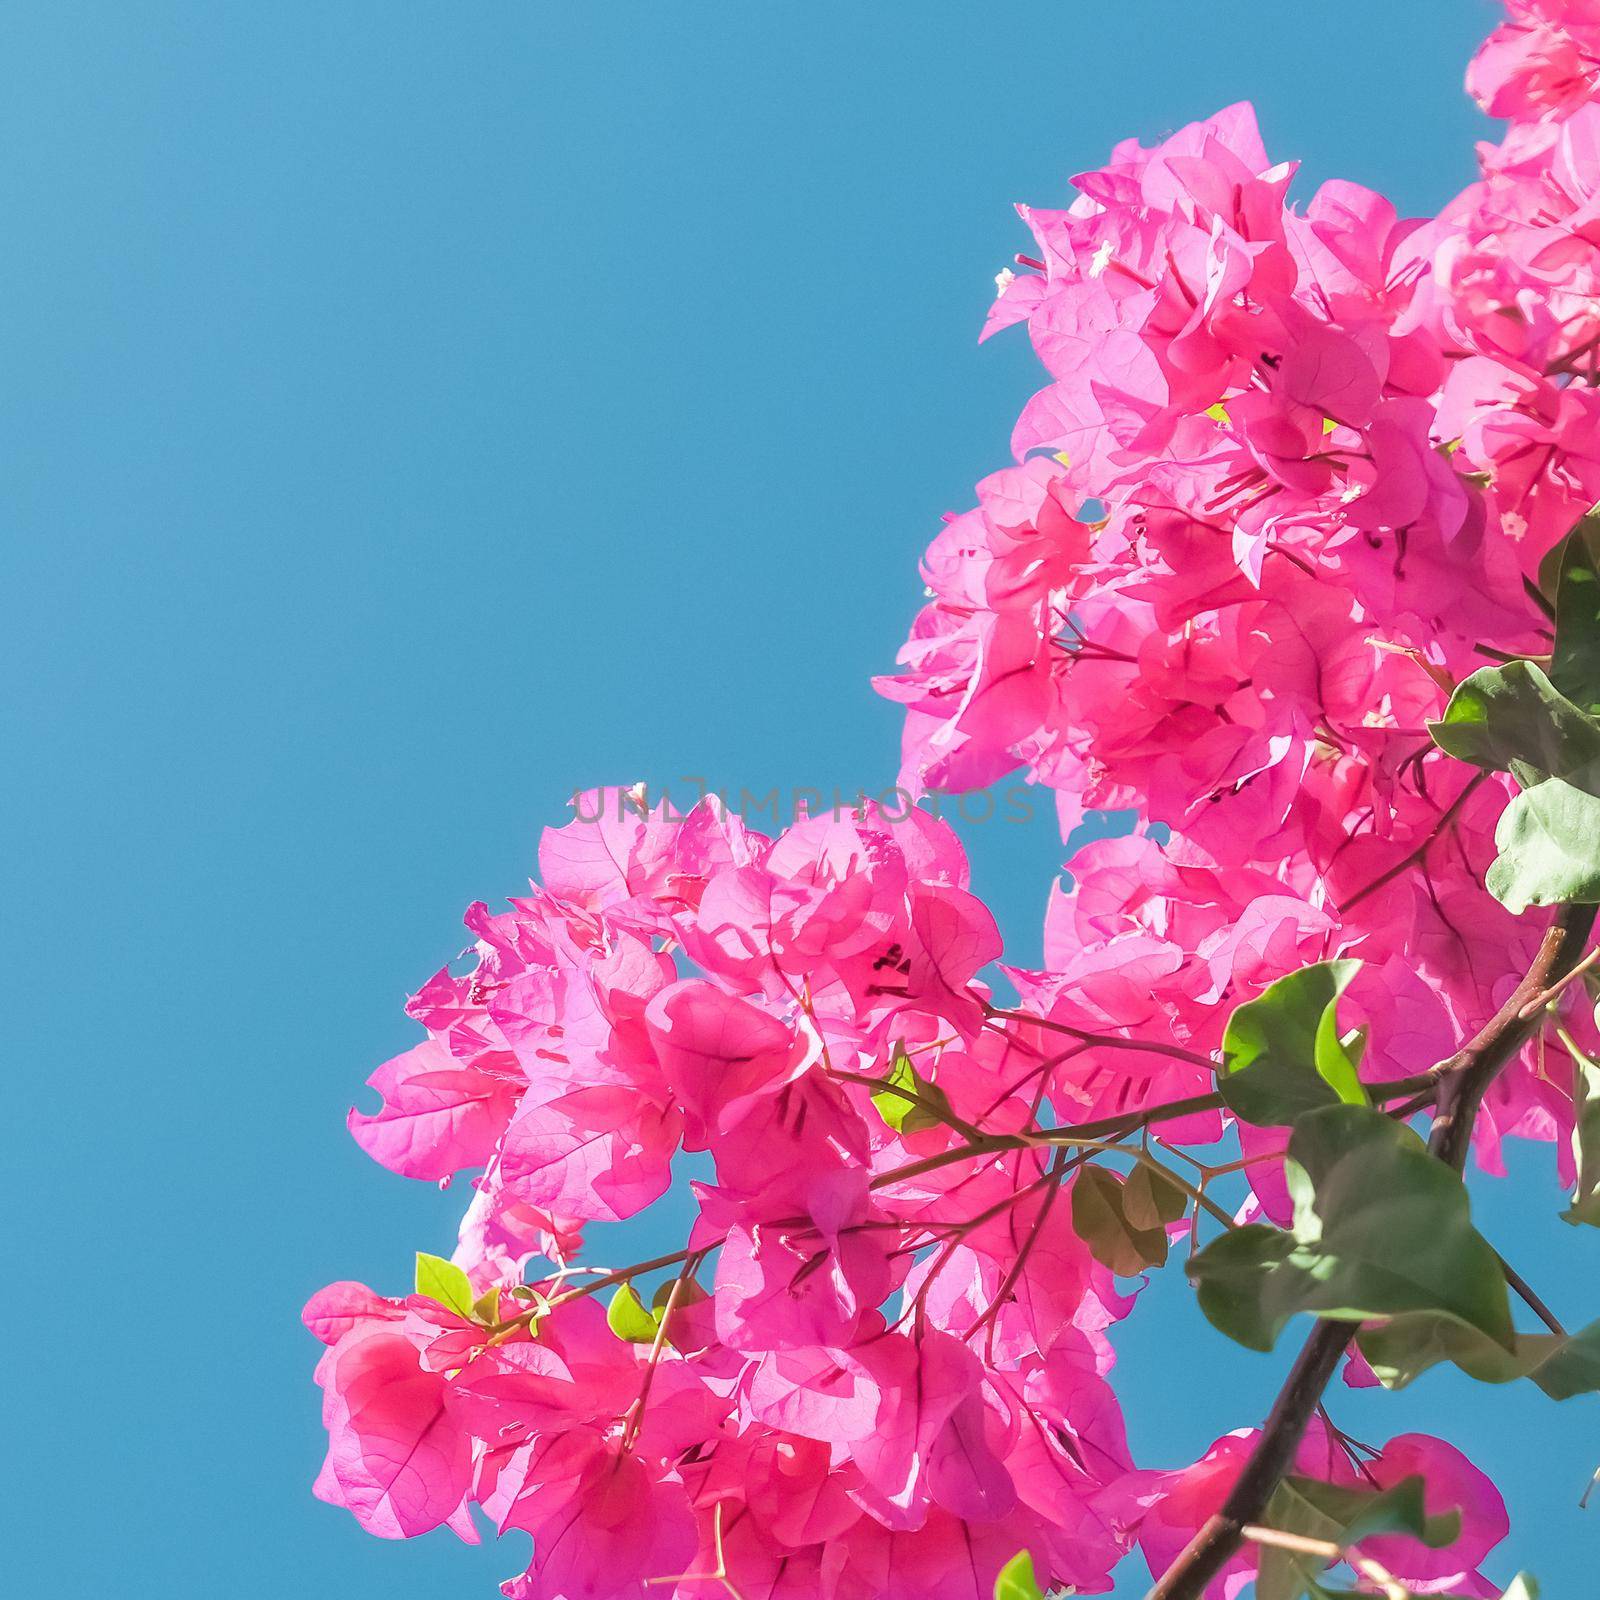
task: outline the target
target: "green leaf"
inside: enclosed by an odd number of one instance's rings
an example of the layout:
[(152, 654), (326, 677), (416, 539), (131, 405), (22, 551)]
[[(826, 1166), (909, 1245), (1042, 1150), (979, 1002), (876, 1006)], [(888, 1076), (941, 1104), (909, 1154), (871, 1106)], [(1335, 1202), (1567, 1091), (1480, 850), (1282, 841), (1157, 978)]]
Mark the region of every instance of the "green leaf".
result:
[[(674, 1330), (685, 1309), (708, 1298), (707, 1292), (692, 1276), (682, 1280), (670, 1278), (660, 1283), (652, 1298), (652, 1311), (657, 1324), (666, 1321), (666, 1337), (670, 1343), (674, 1338)], [(669, 1317), (667, 1309), (670, 1302), (673, 1307)]]
[(1569, 1336), (1543, 1335), (1520, 1336), (1517, 1342), (1519, 1355), (1534, 1357), (1526, 1373), (1548, 1396), (1559, 1401), (1600, 1390), (1600, 1320)]
[(1238, 1007), (1228, 1019), (1223, 1041), (1223, 1062), (1217, 1090), (1233, 1113), (1256, 1125), (1286, 1125), (1306, 1111), (1341, 1103), (1364, 1105), (1368, 1100), (1357, 1073), (1358, 1052), (1353, 1054), (1338, 1029), (1337, 1000), (1359, 969), (1359, 961), (1341, 960), (1310, 965), (1274, 982), (1258, 998)]
[(491, 1327), (497, 1324), (499, 1315), (500, 1291), (498, 1287), (490, 1287), (473, 1302), (471, 1313), (473, 1319)]
[(1426, 1512), (1424, 1479), (1418, 1475), (1409, 1476), (1380, 1491), (1291, 1475), (1284, 1480), (1285, 1485), (1338, 1526), (1337, 1542), (1350, 1547), (1373, 1535), (1400, 1533), (1412, 1536), (1431, 1549), (1442, 1549), (1459, 1539), (1462, 1519), (1459, 1508), (1433, 1516)]
[(1161, 1229), (1182, 1219), (1188, 1208), (1189, 1194), (1168, 1175), (1140, 1162), (1128, 1175), (1123, 1185), (1122, 1200), (1124, 1214), (1132, 1227), (1141, 1231)]
[[(1441, 721), (1430, 724), (1435, 744), (1453, 756), (1491, 771), (1509, 771), (1523, 789), (1502, 812), (1493, 836), (1498, 855), (1484, 880), (1494, 897), (1510, 910), (1600, 902), (1600, 722), (1566, 696), (1532, 661), (1511, 661), (1501, 667), (1484, 667), (1455, 688)], [(1564, 682), (1592, 704), (1600, 643), (1592, 616), (1584, 616), (1581, 626), (1557, 627), (1557, 655)], [(1593, 575), (1586, 556), (1563, 569), (1570, 615), (1590, 604), (1586, 589), (1580, 602), (1572, 597), (1581, 572)]]
[[(1154, 1222), (1138, 1226), (1129, 1215), (1127, 1185), (1117, 1174), (1101, 1166), (1084, 1166), (1074, 1181), (1071, 1194), (1073, 1228), (1097, 1260), (1119, 1276), (1134, 1276), (1148, 1268), (1162, 1266), (1168, 1255), (1168, 1238), (1158, 1213)], [(1134, 1195), (1134, 1206), (1145, 1216), (1157, 1207), (1156, 1191), (1143, 1188)]]
[(1578, 1100), (1572, 1143), (1577, 1173), (1571, 1205), (1561, 1214), (1568, 1223), (1600, 1226), (1600, 1064), (1584, 1053), (1574, 1055), (1575, 1086)]
[[(1530, 1574), (1520, 1572), (1496, 1600), (1539, 1600), (1539, 1586)], [(1315, 1600), (1373, 1600), (1374, 1592), (1371, 1588), (1359, 1591), (1342, 1589), (1332, 1590), (1317, 1586), (1308, 1591)]]
[(649, 1344), (654, 1342), (658, 1327), (658, 1317), (644, 1306), (637, 1293), (630, 1284), (624, 1283), (613, 1297), (607, 1309), (607, 1324), (617, 1337), (627, 1342)]
[(1590, 716), (1600, 715), (1600, 565), (1600, 506), (1582, 518), (1563, 543), (1555, 593), (1556, 626), (1550, 678), (1561, 694)]
[(1471, 1224), (1468, 1196), (1457, 1174), (1431, 1156), (1412, 1130), (1367, 1107), (1335, 1106), (1307, 1113), (1296, 1122), (1284, 1166), (1294, 1212), (1289, 1231), (1257, 1223), (1227, 1232), (1189, 1262), (1202, 1311), (1220, 1330), (1251, 1349), (1270, 1350), (1290, 1317), (1305, 1312), (1356, 1322), (1428, 1312), (1456, 1320), (1510, 1351), (1513, 1335), (1505, 1280), (1493, 1250)]
[[(1317, 1582), (1331, 1564), (1320, 1556), (1264, 1544), (1260, 1550), (1257, 1582), (1254, 1593), (1257, 1600), (1324, 1600), (1331, 1594)], [(1309, 1532), (1306, 1528), (1326, 1526), (1322, 1518), (1299, 1516), (1280, 1500), (1281, 1488), (1266, 1512), (1269, 1525), (1307, 1537), (1320, 1538), (1332, 1536)]]
[(872, 1102), (885, 1123), (896, 1132), (901, 1132), (908, 1113), (916, 1108), (913, 1102), (893, 1090), (915, 1091), (917, 1076), (913, 1063), (903, 1044), (896, 1042), (891, 1059), (891, 1068), (884, 1081), (887, 1087), (873, 1092), (871, 1096)]
[(463, 1269), (451, 1262), (433, 1255), (420, 1252), (416, 1256), (415, 1293), (431, 1299), (466, 1318), (472, 1317), (475, 1297), (469, 1278)]
[(1489, 771), (1512, 771), (1526, 787), (1548, 775), (1575, 772), (1600, 756), (1600, 724), (1562, 694), (1538, 665), (1518, 659), (1500, 666), (1484, 667), (1456, 686), (1442, 719), (1429, 725), (1435, 744), (1453, 756)]
[[(1323, 1557), (1263, 1544), (1259, 1549), (1256, 1600), (1296, 1600), (1318, 1593), (1317, 1580), (1330, 1564)], [(1274, 1491), (1265, 1510), (1263, 1523), (1279, 1531), (1332, 1543), (1340, 1543), (1338, 1523), (1324, 1514), (1295, 1488), (1296, 1479), (1285, 1478)]]
[[(872, 1093), (871, 1099), (883, 1120), (895, 1132), (905, 1135), (948, 1124), (954, 1113), (943, 1091), (919, 1073), (903, 1043), (896, 1042), (893, 1050), (890, 1071), (883, 1081), (886, 1087)], [(913, 1092), (928, 1104), (920, 1105), (896, 1090)]]
[[(1539, 1600), (1539, 1585), (1529, 1573), (1519, 1573), (1496, 1600)], [(1371, 1588), (1359, 1591), (1342, 1589), (1332, 1590), (1316, 1585), (1309, 1592), (1315, 1600), (1373, 1600), (1374, 1592)]]
[[(1402, 1533), (1422, 1540), (1429, 1548), (1442, 1548), (1460, 1536), (1460, 1511), (1430, 1518), (1425, 1511), (1423, 1478), (1414, 1475), (1380, 1491), (1336, 1485), (1298, 1476), (1288, 1476), (1278, 1485), (1266, 1509), (1265, 1524), (1275, 1529), (1347, 1548), (1375, 1534)], [(1329, 1563), (1314, 1555), (1263, 1544), (1256, 1590), (1257, 1600), (1301, 1600), (1301, 1596), (1326, 1594), (1317, 1581)]]
[(994, 1600), (1044, 1600), (1035, 1573), (1030, 1553), (1024, 1549), (1008, 1561), (997, 1576), (994, 1591)]
[(1528, 660), (1478, 670), (1456, 688), (1441, 720), (1429, 726), (1436, 743), (1449, 753), (1484, 769), (1511, 771), (1522, 791), (1505, 807), (1496, 829), (1497, 858), (1485, 878), (1489, 890), (1517, 914), (1534, 905), (1600, 902), (1600, 688), (1600, 575), (1596, 568), (1600, 521), (1592, 511), (1562, 544), (1556, 580), (1556, 635), (1549, 674)]
[(1600, 1320), (1571, 1335), (1516, 1334), (1509, 1349), (1470, 1326), (1450, 1318), (1424, 1315), (1400, 1318), (1362, 1329), (1357, 1339), (1362, 1352), (1386, 1388), (1403, 1388), (1432, 1366), (1449, 1360), (1479, 1381), (1498, 1384), (1528, 1378), (1555, 1400), (1600, 1391)]
[(1481, 1382), (1504, 1382), (1522, 1374), (1514, 1352), (1485, 1337), (1458, 1319), (1419, 1312), (1362, 1328), (1357, 1337), (1358, 1346), (1384, 1388), (1403, 1389), (1424, 1372), (1441, 1363), (1453, 1363)]
[(1600, 758), (1571, 775), (1547, 777), (1515, 796), (1500, 817), (1494, 836), (1498, 854), (1485, 877), (1487, 888), (1511, 911), (1519, 914), (1532, 905), (1585, 904), (1600, 902), (1600, 763)]

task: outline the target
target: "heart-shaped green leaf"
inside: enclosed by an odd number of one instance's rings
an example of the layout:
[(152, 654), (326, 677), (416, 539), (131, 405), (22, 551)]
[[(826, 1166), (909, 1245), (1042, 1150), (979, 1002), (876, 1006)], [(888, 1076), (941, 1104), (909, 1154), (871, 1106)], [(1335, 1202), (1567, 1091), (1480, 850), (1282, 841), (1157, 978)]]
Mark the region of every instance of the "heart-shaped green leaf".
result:
[(1306, 1111), (1340, 1103), (1367, 1104), (1367, 1097), (1358, 1075), (1359, 1052), (1339, 1032), (1336, 1002), (1358, 970), (1359, 961), (1342, 960), (1318, 963), (1291, 973), (1270, 985), (1259, 997), (1236, 1008), (1226, 1024), (1218, 1092), (1231, 1111), (1244, 1120), (1259, 1125), (1287, 1125)]
[[(933, 1127), (948, 1125), (953, 1113), (946, 1096), (938, 1086), (920, 1074), (903, 1043), (897, 1043), (892, 1051), (890, 1071), (883, 1080), (885, 1087), (871, 1093), (872, 1102), (885, 1123), (897, 1133), (911, 1134)], [(922, 1102), (907, 1097), (914, 1093)]]
[(1141, 1163), (1135, 1166), (1124, 1182), (1122, 1196), (1124, 1213), (1131, 1226), (1139, 1230), (1164, 1229), (1184, 1216), (1188, 1207), (1189, 1194), (1169, 1176), (1150, 1165)]
[(1510, 801), (1496, 826), (1495, 839), (1498, 855), (1486, 874), (1486, 887), (1510, 910), (1519, 914), (1532, 905), (1585, 904), (1600, 902), (1600, 762), (1599, 758), (1567, 776), (1550, 776), (1527, 787)]
[(658, 1317), (645, 1307), (631, 1284), (625, 1283), (619, 1287), (607, 1310), (607, 1323), (613, 1333), (626, 1342), (648, 1344), (654, 1343), (658, 1327)]
[(1189, 1264), (1202, 1311), (1221, 1331), (1250, 1348), (1270, 1351), (1287, 1320), (1302, 1311), (1356, 1322), (1421, 1313), (1434, 1313), (1465, 1324), (1509, 1352), (1513, 1337), (1505, 1280), (1494, 1252), (1472, 1225), (1466, 1191), (1455, 1172), (1433, 1158), (1412, 1130), (1368, 1107), (1335, 1106), (1305, 1114), (1295, 1124), (1284, 1166), (1295, 1213), (1289, 1231), (1257, 1223), (1236, 1229), (1201, 1250)]
[(651, 1310), (657, 1324), (666, 1323), (666, 1339), (672, 1343), (684, 1312), (691, 1306), (706, 1301), (708, 1292), (691, 1276), (683, 1279), (669, 1278), (660, 1284), (652, 1297)]
[(456, 1264), (440, 1257), (420, 1252), (416, 1255), (415, 1292), (433, 1300), (462, 1316), (469, 1318), (473, 1315), (475, 1295), (466, 1272)]
[(1429, 726), (1435, 743), (1451, 755), (1489, 771), (1512, 771), (1522, 780), (1575, 771), (1600, 756), (1600, 724), (1561, 693), (1541, 668), (1530, 661), (1519, 660), (1480, 669), (1457, 686), (1441, 719)]

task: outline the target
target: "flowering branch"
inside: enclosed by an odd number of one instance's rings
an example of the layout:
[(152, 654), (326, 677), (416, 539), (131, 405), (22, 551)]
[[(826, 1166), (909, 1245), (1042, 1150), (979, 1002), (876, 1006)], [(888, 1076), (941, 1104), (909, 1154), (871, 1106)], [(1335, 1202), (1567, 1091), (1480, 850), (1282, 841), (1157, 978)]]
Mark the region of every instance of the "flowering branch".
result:
[[(1246, 1527), (1259, 1522), (1275, 1489), (1288, 1470), (1309, 1421), (1359, 1325), (1350, 1321), (1320, 1321), (1303, 1347), (1272, 1408), (1263, 1431), (1220, 1511), (1206, 1521), (1179, 1557), (1149, 1592), (1148, 1600), (1198, 1600), (1238, 1547)], [(1459, 1171), (1465, 1159), (1477, 1108), (1490, 1084), (1538, 1026), (1538, 1015), (1523, 1016), (1527, 1001), (1559, 981), (1579, 960), (1596, 918), (1595, 905), (1567, 907), (1544, 935), (1532, 965), (1498, 1013), (1448, 1062), (1441, 1082), (1440, 1105), (1427, 1146), (1435, 1159)]]
[[(1511, 126), (1468, 190), (1425, 219), (1345, 182), (1295, 202), (1246, 105), (1230, 107), (1148, 149), (1124, 142), (1060, 204), (1022, 210), (1036, 243), (1001, 275), (986, 334), (1024, 322), (1047, 374), (1013, 430), (1013, 457), (939, 528), (921, 569), (928, 597), (881, 692), (905, 708), (901, 787), (877, 801), (809, 803), (773, 838), (709, 794), (684, 812), (640, 785), (576, 795), (574, 821), (545, 831), (529, 895), (468, 911), (474, 970), (435, 972), (406, 1006), (425, 1037), (371, 1075), (381, 1104), (349, 1116), (359, 1144), (392, 1171), (433, 1184), (473, 1175), (452, 1259), (420, 1255), (411, 1295), (334, 1282), (308, 1304), (330, 1450), (315, 1491), (385, 1538), (446, 1526), (475, 1539), (479, 1513), (533, 1538), (506, 1600), (818, 1596), (820, 1600), (1037, 1600), (1044, 1587), (1102, 1593), (1137, 1544), (1164, 1600), (1200, 1600), (1255, 1576), (1276, 1600), (1306, 1600), (1300, 1561), (1346, 1560), (1394, 1597), (1453, 1573), (1464, 1591), (1509, 1525), (1495, 1486), (1446, 1440), (1418, 1433), (1361, 1445), (1330, 1420), (1324, 1393), (1354, 1335), (1378, 1380), (1396, 1387), (1445, 1357), (1490, 1382), (1525, 1377), (1555, 1399), (1600, 1389), (1600, 1321), (1570, 1333), (1473, 1224), (1463, 1173), (1510, 1133), (1570, 1139), (1576, 1174), (1566, 1221), (1600, 1226), (1600, 1029), (1584, 1000), (1600, 951), (1586, 949), (1600, 892), (1600, 270), (1590, 217), (1600, 178), (1600, 11), (1584, 0), (1512, 0), (1471, 69), (1472, 93)], [(1261, 1431), (1222, 1434), (1200, 1460), (1163, 1471), (1133, 1461), (1113, 1384), (1118, 1324), (1148, 1304), (1126, 1281), (1163, 1267), (1186, 1229), (1185, 1271), (1218, 1334), (1266, 1352), (1303, 1316), (1312, 1329)], [(935, 798), (1021, 774), (1053, 796), (1067, 838), (1092, 814), (1135, 817), (1074, 849), (1046, 914), (1041, 971), (1004, 967), (1015, 1003), (992, 998), (1004, 943)], [(593, 1233), (647, 1213), (670, 1193), (695, 1215), (685, 1247), (620, 1269), (589, 1265)], [(1376, 1524), (1403, 1532), (1375, 1565), (1359, 1551)], [(1514, 1294), (1549, 1331), (1516, 1333)], [(1418, 1483), (1451, 1514), (1430, 1527)]]

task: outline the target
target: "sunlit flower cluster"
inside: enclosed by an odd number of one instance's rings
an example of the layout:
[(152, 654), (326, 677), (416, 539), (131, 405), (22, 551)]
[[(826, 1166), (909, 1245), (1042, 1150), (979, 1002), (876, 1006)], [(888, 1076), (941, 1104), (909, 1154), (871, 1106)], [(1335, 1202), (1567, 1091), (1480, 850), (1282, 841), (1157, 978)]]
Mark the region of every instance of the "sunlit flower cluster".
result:
[[(1130, 813), (1133, 830), (1078, 848), (1048, 910), (1041, 970), (1010, 968), (953, 832), (923, 811), (815, 816), (768, 839), (709, 799), (683, 814), (639, 791), (601, 791), (539, 846), (539, 882), (502, 912), (471, 907), (472, 969), (438, 971), (407, 1006), (427, 1037), (371, 1077), (382, 1106), (350, 1117), (361, 1147), (393, 1172), (435, 1183), (472, 1175), (453, 1261), (423, 1260), (416, 1293), (394, 1299), (342, 1282), (309, 1304), (331, 1447), (316, 1491), (386, 1538), (491, 1524), (533, 1536), (512, 1600), (989, 1600), (1000, 1567), (1025, 1548), (1042, 1582), (1097, 1593), (1136, 1545), (1159, 1574), (1223, 1500), (1254, 1435), (1230, 1434), (1181, 1471), (1135, 1466), (1112, 1385), (1112, 1327), (1136, 1308), (1139, 1268), (1085, 1233), (1108, 1169), (1144, 1259), (1245, 1218), (1289, 1219), (1282, 1130), (1237, 1121), (1214, 1091), (1228, 1014), (1292, 971), (1336, 956), (1361, 962), (1345, 1000), (1372, 1086), (1413, 1079), (1472, 1035), (1526, 971), (1541, 931), (1484, 891), (1511, 779), (1449, 758), (1428, 736), (1457, 683), (1485, 664), (1551, 651), (1541, 568), (1600, 489), (1600, 3), (1518, 0), (1471, 67), (1471, 92), (1511, 129), (1482, 153), (1482, 178), (1432, 219), (1402, 219), (1381, 195), (1336, 181), (1296, 210), (1243, 105), (1077, 177), (1065, 210), (1020, 209), (1035, 243), (1002, 278), (987, 333), (1023, 323), (1050, 378), (1016, 423), (1015, 455), (937, 535), (922, 566), (930, 597), (882, 692), (906, 707), (903, 784), (914, 793), (982, 787), (1017, 769), (1055, 793), (1064, 838), (1091, 812)], [(1489, 1594), (1475, 1568), (1507, 1529), (1499, 1494), (1450, 1444), (1415, 1433), (1367, 1447), (1319, 1421), (1301, 1443), (1296, 1470), (1329, 1483), (1386, 1487), (1419, 1472), (1460, 1529), (1438, 1549), (1397, 1533), (1370, 1541), (1386, 1570), (1416, 1589)], [(1574, 1115), (1571, 1062), (1538, 1046), (1499, 1077), (1475, 1126), (1477, 1160), (1493, 1171), (1505, 1136), (1557, 1140), (1565, 1162)], [(635, 1217), (673, 1191), (691, 1218), (680, 1248), (648, 1262), (591, 1262), (584, 1229)], [(1237, 1217), (1206, 1191), (1219, 1172), (1246, 1183)], [(1213, 1589), (1231, 1597), (1255, 1570), (1241, 1553)]]

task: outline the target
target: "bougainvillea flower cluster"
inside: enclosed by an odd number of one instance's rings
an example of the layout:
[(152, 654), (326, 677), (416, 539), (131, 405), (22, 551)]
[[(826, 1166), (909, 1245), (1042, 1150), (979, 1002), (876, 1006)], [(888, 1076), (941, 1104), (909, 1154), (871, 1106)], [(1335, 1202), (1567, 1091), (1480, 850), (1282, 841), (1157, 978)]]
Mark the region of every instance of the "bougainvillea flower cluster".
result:
[[(1470, 189), (1424, 220), (1349, 182), (1327, 183), (1299, 210), (1242, 105), (1078, 176), (1065, 209), (1020, 208), (1034, 244), (1002, 278), (986, 334), (1023, 323), (1051, 380), (1022, 410), (1006, 465), (940, 530), (922, 565), (930, 596), (882, 692), (906, 707), (903, 784), (914, 794), (982, 787), (1017, 769), (1055, 793), (1064, 838), (1091, 812), (1128, 813), (1133, 829), (1078, 848), (1048, 909), (1041, 969), (1010, 968), (954, 833), (921, 808), (807, 816), (770, 839), (709, 798), (683, 814), (639, 789), (594, 791), (540, 844), (538, 882), (501, 911), (471, 907), (472, 968), (439, 970), (407, 1005), (426, 1037), (371, 1076), (379, 1108), (350, 1114), (353, 1137), (392, 1172), (435, 1183), (471, 1175), (453, 1259), (422, 1258), (411, 1295), (337, 1282), (308, 1304), (330, 1446), (316, 1492), (381, 1537), (521, 1531), (533, 1546), (511, 1600), (986, 1600), (1019, 1550), (1044, 1584), (1097, 1593), (1134, 1548), (1161, 1574), (1221, 1505), (1259, 1435), (1246, 1427), (1174, 1470), (1133, 1461), (1113, 1385), (1115, 1329), (1169, 1243), (1303, 1210), (1284, 1134), (1216, 1095), (1230, 1016), (1300, 969), (1330, 962), (1364, 1085), (1406, 1091), (1499, 1009), (1534, 959), (1545, 924), (1484, 890), (1514, 777), (1452, 757), (1430, 735), (1457, 685), (1488, 664), (1551, 655), (1550, 558), (1600, 492), (1600, 3), (1517, 0), (1469, 71), (1471, 93), (1509, 128)], [(1293, 1471), (1326, 1486), (1383, 1493), (1422, 1478), (1438, 1537), (1384, 1530), (1361, 1549), (1414, 1593), (1495, 1594), (1477, 1570), (1508, 1525), (1495, 1487), (1448, 1442), (1418, 1433), (1362, 1446), (1321, 1416), (1300, 1440)], [(1494, 1082), (1473, 1127), (1477, 1163), (1494, 1172), (1507, 1136), (1554, 1141), (1564, 1182), (1575, 1181), (1573, 1052), (1596, 1041), (1573, 991), (1556, 998), (1566, 1050), (1542, 1032)], [(680, 1247), (646, 1262), (592, 1261), (584, 1235), (663, 1203), (687, 1215)], [(1207, 1593), (1233, 1597), (1257, 1572), (1254, 1548), (1234, 1554)], [(1205, 1186), (1220, 1171), (1247, 1185), (1230, 1213)], [(1345, 1381), (1375, 1381), (1355, 1355)]]
[[(1022, 210), (1038, 255), (1003, 281), (987, 332), (1023, 322), (1053, 380), (1025, 407), (1013, 439), (1019, 462), (980, 483), (976, 508), (949, 519), (923, 561), (931, 597), (882, 692), (907, 706), (904, 782), (914, 790), (984, 785), (1019, 767), (1055, 792), (1065, 833), (1090, 810), (1134, 811), (1142, 838), (1086, 846), (1069, 863), (1074, 889), (1051, 909), (1047, 965), (1023, 990), (1029, 1005), (1086, 1028), (1134, 1025), (1206, 1051), (1231, 981), (1279, 975), (1318, 950), (1363, 959), (1355, 996), (1374, 1016), (1372, 1069), (1402, 1075), (1450, 1053), (1525, 969), (1541, 930), (1482, 893), (1511, 780), (1481, 777), (1434, 747), (1428, 731), (1455, 683), (1486, 664), (1551, 648), (1536, 580), (1558, 541), (1600, 496), (1600, 219), (1600, 105), (1586, 100), (1552, 121), (1526, 50), (1508, 54), (1501, 35), (1540, 23), (1539, 51), (1576, 55), (1600, 36), (1600, 7), (1526, 5), (1473, 65), (1478, 95), (1534, 116), (1482, 151), (1483, 178), (1430, 220), (1401, 219), (1382, 197), (1344, 181), (1325, 184), (1299, 213), (1285, 203), (1292, 168), (1268, 162), (1249, 107), (1237, 105), (1149, 150), (1122, 145), (1065, 211)], [(1500, 1080), (1476, 1130), (1480, 1157), (1492, 1167), (1504, 1135), (1551, 1138), (1571, 1128), (1572, 1096), (1531, 1058)]]
[[(540, 850), (543, 887), (498, 915), (471, 908), (478, 960), (470, 975), (435, 974), (410, 1001), (429, 1038), (373, 1074), (382, 1109), (350, 1118), (362, 1147), (393, 1171), (427, 1180), (478, 1169), (455, 1257), (457, 1292), (388, 1300), (357, 1284), (334, 1284), (308, 1306), (307, 1322), (330, 1347), (319, 1370), (331, 1443), (319, 1490), (381, 1536), (410, 1536), (444, 1524), (474, 1539), (469, 1505), (534, 1537), (535, 1561), (511, 1596), (645, 1595), (647, 1581), (683, 1573), (665, 1593), (700, 1595), (725, 1561), (744, 1596), (986, 1594), (1001, 1563), (1022, 1546), (1058, 1581), (1097, 1590), (1139, 1529), (1155, 1550), (1219, 1479), (1214, 1459), (1172, 1477), (1134, 1471), (1112, 1387), (1109, 1330), (1134, 1299), (1075, 1233), (1052, 1150), (974, 1146), (1038, 1124), (1044, 1105), (1077, 1117), (1166, 1078), (1188, 1087), (1204, 1071), (1160, 1034), (1096, 1069), (1099, 1050), (999, 1008), (978, 976), (1001, 952), (952, 831), (920, 810), (895, 823), (866, 812), (804, 821), (769, 841), (708, 800), (684, 818), (614, 790), (581, 801), (598, 818), (547, 832)], [(642, 1338), (606, 1314), (616, 1275), (580, 1269), (584, 1224), (629, 1218), (666, 1194), (680, 1152), (709, 1152), (714, 1175), (692, 1184), (697, 1215), (680, 1254), (657, 1264), (659, 1321), (635, 1294)], [(1291, 964), (1303, 933), (1237, 937), (1198, 892), (1195, 937), (1211, 954), (1200, 986), (1259, 985), (1275, 942)], [(1490, 1526), (1500, 1514), (1492, 1489), (1472, 1478)]]

